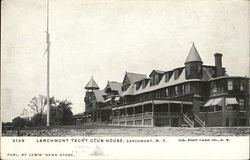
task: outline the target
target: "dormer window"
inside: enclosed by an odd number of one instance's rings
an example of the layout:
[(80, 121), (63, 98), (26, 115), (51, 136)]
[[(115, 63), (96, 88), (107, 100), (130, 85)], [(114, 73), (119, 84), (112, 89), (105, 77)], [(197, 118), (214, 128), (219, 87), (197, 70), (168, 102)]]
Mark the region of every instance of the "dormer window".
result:
[(157, 85), (160, 81), (160, 77), (157, 73), (157, 75), (155, 75), (151, 77), (150, 78), (150, 86)]
[(122, 91), (126, 91), (130, 85), (131, 84), (126, 84), (122, 86)]
[(152, 77), (154, 76), (150, 77), (150, 86), (154, 85), (154, 77)]
[(142, 83), (142, 88), (145, 88), (146, 86), (146, 80), (143, 80)]
[(174, 79), (178, 79), (179, 75), (179, 70), (175, 70), (174, 73)]
[(170, 74), (169, 73), (165, 73), (165, 82), (168, 82), (170, 78)]
[(155, 75), (155, 84), (158, 84), (159, 82), (159, 75)]
[(136, 85), (136, 89), (137, 91), (140, 87), (140, 82), (137, 82)]

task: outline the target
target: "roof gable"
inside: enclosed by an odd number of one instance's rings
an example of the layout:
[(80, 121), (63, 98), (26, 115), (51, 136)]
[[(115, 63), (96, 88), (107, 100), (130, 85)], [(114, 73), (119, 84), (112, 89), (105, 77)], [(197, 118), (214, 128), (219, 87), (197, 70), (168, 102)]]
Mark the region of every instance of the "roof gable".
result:
[(121, 91), (122, 83), (117, 82), (113, 81), (108, 81), (106, 88), (105, 86), (105, 91), (108, 87), (109, 88), (114, 91), (118, 91), (119, 94)]
[(133, 73), (127, 72), (126, 72), (124, 79), (122, 84), (131, 84), (135, 82), (139, 81), (145, 78), (146, 78), (148, 77), (144, 74)]
[(150, 73), (149, 77), (153, 76), (157, 74), (164, 74), (166, 72), (164, 71), (158, 70), (154, 70)]

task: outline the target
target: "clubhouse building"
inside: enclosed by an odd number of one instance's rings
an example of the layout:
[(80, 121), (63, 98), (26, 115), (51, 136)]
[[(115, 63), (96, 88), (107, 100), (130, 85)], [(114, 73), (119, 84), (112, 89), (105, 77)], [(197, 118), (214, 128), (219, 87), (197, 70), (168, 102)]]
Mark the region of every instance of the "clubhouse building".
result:
[(74, 118), (77, 124), (89, 124), (89, 123), (132, 126), (160, 126), (183, 127), (201, 127), (232, 126), (245, 126), (249, 125), (249, 111), (250, 107), (249, 96), (249, 78), (238, 76), (229, 76), (222, 64), (222, 54), (218, 53), (214, 53), (215, 65), (213, 66), (204, 65), (202, 60), (194, 44), (193, 44), (183, 66), (169, 71), (153, 70), (149, 75), (126, 72), (122, 82), (108, 81), (106, 86), (102, 91), (92, 77), (86, 86), (86, 94), (84, 98), (85, 106), (85, 112), (74, 116)]

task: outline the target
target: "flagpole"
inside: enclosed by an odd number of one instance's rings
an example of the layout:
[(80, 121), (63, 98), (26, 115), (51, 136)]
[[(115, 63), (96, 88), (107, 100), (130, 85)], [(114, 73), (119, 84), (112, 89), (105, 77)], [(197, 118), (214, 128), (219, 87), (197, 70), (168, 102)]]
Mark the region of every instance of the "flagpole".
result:
[(49, 32), (49, 0), (47, 0), (47, 29), (46, 34), (47, 50), (47, 126), (51, 125), (50, 124), (50, 109), (49, 96), (50, 82), (49, 84), (50, 74), (50, 39), (49, 35), (50, 37)]

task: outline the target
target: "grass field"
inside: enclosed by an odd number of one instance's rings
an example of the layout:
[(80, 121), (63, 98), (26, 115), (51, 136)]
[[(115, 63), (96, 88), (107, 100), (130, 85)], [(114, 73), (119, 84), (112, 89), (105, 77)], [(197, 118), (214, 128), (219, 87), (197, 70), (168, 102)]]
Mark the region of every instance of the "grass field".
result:
[(97, 137), (122, 136), (249, 136), (250, 134), (249, 127), (212, 127), (198, 128), (176, 127), (154, 127), (152, 128), (136, 127), (116, 126), (102, 125), (78, 125), (74, 126), (59, 126), (41, 127), (37, 127), (22, 129), (7, 130), (6, 132), (3, 132), (2, 136), (60, 136), (93, 136)]

